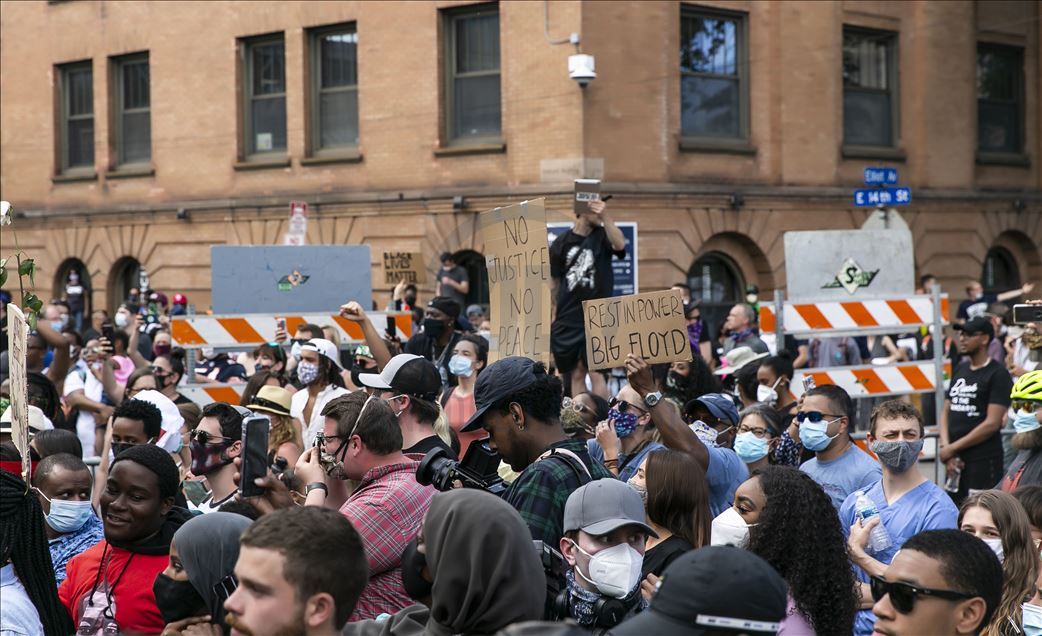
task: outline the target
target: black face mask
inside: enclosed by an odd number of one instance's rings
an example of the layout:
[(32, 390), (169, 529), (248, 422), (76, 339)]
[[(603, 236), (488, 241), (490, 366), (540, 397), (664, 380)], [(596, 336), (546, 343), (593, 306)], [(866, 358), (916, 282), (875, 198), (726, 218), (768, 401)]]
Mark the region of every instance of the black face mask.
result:
[(205, 615), (209, 613), (205, 602), (189, 581), (177, 581), (160, 572), (154, 583), (153, 591), (157, 607), (165, 623), (172, 623), (186, 618)]
[(412, 296), (408, 295), (404, 297), (404, 303), (410, 307), (411, 307), (415, 306), (416, 302), (416, 296)]
[(425, 555), (417, 551), (418, 539), (414, 537), (407, 545), (402, 556), (402, 575), (403, 587), (409, 597), (420, 602), (424, 602), (431, 598), (433, 583), (427, 581), (421, 574), (423, 569), (427, 564)]
[(444, 322), (438, 319), (426, 318), (423, 322), (423, 332), (432, 338), (437, 339), (444, 333), (446, 326)]
[(118, 457), (121, 452), (136, 445), (131, 442), (120, 442), (112, 441), (111, 444), (111, 449), (113, 453), (114, 457)]
[(363, 387), (359, 377), (361, 372), (359, 367), (355, 366), (350, 373), (351, 380), (355, 387)]

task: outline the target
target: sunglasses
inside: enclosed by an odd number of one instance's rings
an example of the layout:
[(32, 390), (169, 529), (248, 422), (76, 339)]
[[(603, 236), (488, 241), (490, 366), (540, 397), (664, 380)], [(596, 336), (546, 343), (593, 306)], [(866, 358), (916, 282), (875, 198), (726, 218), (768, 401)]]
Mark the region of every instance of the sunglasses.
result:
[(609, 408), (615, 408), (621, 413), (625, 413), (632, 408), (640, 411), (643, 413), (649, 412), (645, 409), (617, 398), (612, 398), (609, 402)]
[(963, 593), (950, 590), (941, 590), (922, 588), (901, 582), (889, 582), (879, 577), (872, 577), (870, 585), (873, 598), (880, 600), (884, 596), (889, 595), (891, 604), (898, 613), (907, 614), (913, 611), (916, 599), (921, 596), (926, 596), (955, 601), (973, 598), (973, 595)]
[(190, 439), (194, 440), (204, 445), (212, 443), (218, 443), (221, 441), (231, 441), (231, 438), (213, 435), (205, 431), (197, 429), (190, 434)]
[(843, 417), (838, 415), (824, 413), (817, 411), (799, 411), (796, 415), (797, 422), (801, 424), (805, 421), (809, 421), (816, 424), (822, 421), (827, 417), (834, 418)]
[(589, 411), (588, 407), (580, 402), (573, 400), (566, 396), (562, 401), (562, 409), (568, 410), (572, 410), (579, 413), (583, 413)]
[(1014, 400), (1012, 403), (1012, 408), (1016, 411), (1021, 411), (1033, 412), (1036, 410), (1042, 409), (1042, 401), (1026, 400)]

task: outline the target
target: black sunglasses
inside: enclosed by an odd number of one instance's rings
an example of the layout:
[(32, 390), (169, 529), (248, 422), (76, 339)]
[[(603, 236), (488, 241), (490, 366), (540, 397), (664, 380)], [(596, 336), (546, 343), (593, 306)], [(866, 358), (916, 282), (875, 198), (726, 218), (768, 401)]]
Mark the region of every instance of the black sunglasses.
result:
[(609, 408), (614, 408), (622, 413), (626, 413), (631, 408), (636, 409), (644, 413), (648, 412), (646, 409), (617, 398), (612, 398), (609, 402)]
[(902, 614), (907, 614), (913, 611), (916, 599), (920, 596), (927, 596), (955, 601), (973, 598), (973, 595), (963, 593), (950, 590), (940, 590), (917, 587), (907, 583), (899, 582), (889, 582), (879, 577), (872, 576), (870, 584), (873, 599), (881, 600), (883, 596), (889, 595), (891, 603), (895, 610)]
[(802, 424), (803, 422), (808, 420), (812, 423), (819, 423), (826, 417), (838, 418), (843, 416), (824, 413), (817, 411), (799, 411), (796, 415), (797, 422)]
[(212, 443), (218, 443), (221, 441), (231, 441), (231, 438), (213, 435), (203, 430), (196, 429), (190, 434), (190, 438), (204, 445)]

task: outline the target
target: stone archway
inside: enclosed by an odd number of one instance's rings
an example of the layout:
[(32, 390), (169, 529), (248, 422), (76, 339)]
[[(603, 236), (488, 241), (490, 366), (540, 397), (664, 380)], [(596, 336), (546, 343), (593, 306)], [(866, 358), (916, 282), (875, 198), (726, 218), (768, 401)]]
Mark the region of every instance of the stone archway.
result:
[(108, 284), (108, 296), (109, 314), (114, 313), (126, 300), (131, 289), (140, 288), (142, 267), (140, 262), (135, 257), (125, 256), (116, 261), (111, 268)]
[(768, 298), (777, 286), (774, 272), (764, 251), (747, 235), (735, 232), (724, 232), (714, 235), (704, 242), (687, 273), (688, 283), (692, 288), (693, 299), (700, 297), (695, 291), (697, 285), (701, 293), (706, 295), (705, 280), (695, 282), (695, 276), (705, 276), (704, 268), (708, 266), (709, 283), (716, 288), (708, 290), (708, 297), (703, 297), (703, 308), (702, 313), (712, 334), (717, 334), (731, 306), (739, 302), (745, 302), (745, 288), (749, 285), (758, 286), (760, 299)]

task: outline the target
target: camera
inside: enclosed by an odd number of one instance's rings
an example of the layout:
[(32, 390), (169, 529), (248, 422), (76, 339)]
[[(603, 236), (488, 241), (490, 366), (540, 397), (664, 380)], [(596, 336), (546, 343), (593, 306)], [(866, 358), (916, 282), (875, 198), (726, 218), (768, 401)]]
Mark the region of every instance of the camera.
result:
[(462, 461), (454, 461), (448, 457), (448, 452), (443, 448), (435, 448), (428, 452), (418, 466), (416, 473), (417, 482), (423, 485), (430, 485), (442, 492), (452, 490), (454, 481), (460, 481), (464, 487), (481, 489), (498, 496), (504, 492), (508, 486), (498, 475), (499, 456), (487, 446), (487, 439), (472, 443)]
[(1018, 325), (1023, 325), (1031, 323), (1042, 323), (1042, 303), (1037, 302), (1018, 304), (1014, 305), (1012, 315), (1012, 323)]
[(569, 77), (577, 82), (581, 88), (585, 88), (588, 84), (596, 78), (595, 63), (594, 56), (586, 54), (576, 54), (568, 57)]

